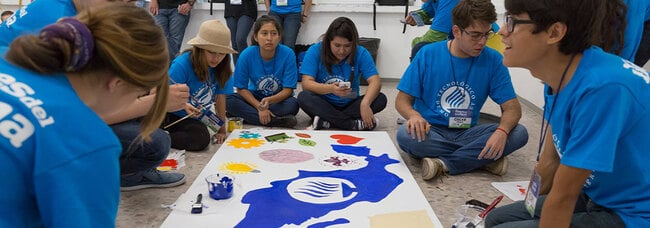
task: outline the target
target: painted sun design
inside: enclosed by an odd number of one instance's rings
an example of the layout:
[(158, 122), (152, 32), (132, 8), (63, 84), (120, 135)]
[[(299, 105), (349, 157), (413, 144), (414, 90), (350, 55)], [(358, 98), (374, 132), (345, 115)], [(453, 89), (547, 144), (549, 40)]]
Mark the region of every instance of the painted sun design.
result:
[(252, 139), (256, 139), (261, 137), (262, 136), (258, 133), (253, 133), (249, 131), (242, 131), (240, 135), (238, 136), (241, 138)]
[(258, 147), (264, 144), (264, 140), (258, 139), (257, 139), (237, 138), (236, 139), (232, 139), (227, 142), (227, 145), (230, 146), (237, 148), (243, 148), (248, 149), (256, 147)]
[(222, 164), (219, 169), (222, 171), (226, 171), (232, 174), (236, 174), (255, 173), (259, 173), (260, 171), (256, 169), (258, 167), (255, 165), (250, 163), (244, 162), (229, 162)]

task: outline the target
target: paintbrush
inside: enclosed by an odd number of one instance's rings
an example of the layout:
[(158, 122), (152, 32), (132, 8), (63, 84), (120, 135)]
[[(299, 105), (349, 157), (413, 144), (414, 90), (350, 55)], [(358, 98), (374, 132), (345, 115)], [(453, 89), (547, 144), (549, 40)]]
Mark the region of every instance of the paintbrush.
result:
[[(163, 129), (166, 129), (182, 121), (183, 120), (184, 120), (192, 116), (192, 114), (187, 114), (187, 115), (163, 127)], [(212, 107), (213, 103), (212, 103), (209, 105), (205, 106), (201, 109), (198, 111), (202, 111), (206, 109), (207, 108)]]
[(163, 129), (166, 129), (172, 126), (173, 125), (174, 125), (192, 116), (192, 114), (187, 114), (186, 116), (182, 117), (182, 118), (175, 121), (163, 127)]
[(202, 213), (202, 210), (203, 206), (201, 202), (202, 198), (202, 194), (198, 194), (195, 202), (192, 206), (191, 211), (192, 214), (198, 214)]

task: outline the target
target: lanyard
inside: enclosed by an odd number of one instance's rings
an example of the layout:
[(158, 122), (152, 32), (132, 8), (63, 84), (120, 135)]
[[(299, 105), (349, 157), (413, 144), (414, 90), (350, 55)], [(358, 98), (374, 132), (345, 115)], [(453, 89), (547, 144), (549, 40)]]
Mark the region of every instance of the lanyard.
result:
[[(552, 116), (556, 103), (559, 98), (560, 90), (560, 88), (565, 78), (567, 72), (573, 61), (576, 54), (573, 54), (569, 62), (565, 68), (561, 77), (561, 79), (557, 87), (557, 92), (554, 99), (549, 111), (549, 122), (546, 122), (546, 126), (545, 123), (545, 115), (542, 116), (542, 122), (540, 132), (540, 139), (538, 147), (537, 161), (539, 161), (542, 149), (550, 123), (550, 120)], [(544, 114), (546, 113), (547, 101), (545, 98), (544, 110)]]
[[(451, 53), (451, 50), (452, 44), (454, 40), (452, 39), (450, 42), (449, 47), (449, 51), (450, 63), (452, 72), (452, 76), (454, 81), (458, 85), (455, 89), (459, 90), (458, 88), (460, 85), (456, 79), (455, 75), (455, 68), (453, 62), (453, 57)], [(476, 58), (475, 57), (471, 57), (472, 59), (470, 66), (467, 72), (466, 77), (464, 84), (465, 85), (467, 85), (467, 80), (468, 82), (469, 78), (474, 62)], [(464, 98), (465, 94), (465, 90), (463, 90), (462, 89), (461, 94)]]

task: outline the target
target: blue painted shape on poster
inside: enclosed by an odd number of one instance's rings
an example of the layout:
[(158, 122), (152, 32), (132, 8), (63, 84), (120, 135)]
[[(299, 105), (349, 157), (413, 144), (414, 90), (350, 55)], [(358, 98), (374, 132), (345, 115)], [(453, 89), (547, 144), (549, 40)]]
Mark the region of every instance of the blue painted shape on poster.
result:
[(348, 219), (341, 218), (331, 221), (322, 222), (313, 224), (307, 227), (310, 228), (325, 228), (334, 225), (342, 224), (346, 224), (350, 222)]
[[(392, 173), (387, 171), (385, 167), (390, 164), (399, 163), (399, 161), (392, 159), (386, 154), (378, 156), (370, 155), (370, 149), (366, 147), (361, 147), (341, 145), (332, 145), (333, 150), (340, 153), (366, 157), (367, 166), (356, 170), (314, 171), (299, 170), (298, 176), (292, 179), (275, 181), (271, 182), (271, 187), (253, 190), (246, 193), (242, 199), (242, 203), (250, 205), (245, 217), (235, 227), (280, 227), (286, 224), (292, 224), (299, 225), (312, 218), (319, 218), (332, 211), (344, 209), (358, 202), (379, 202), (387, 196), (398, 186), (403, 183), (403, 179)], [(290, 185), (299, 187), (290, 189)], [(295, 196), (298, 196), (301, 200), (297, 200)]]

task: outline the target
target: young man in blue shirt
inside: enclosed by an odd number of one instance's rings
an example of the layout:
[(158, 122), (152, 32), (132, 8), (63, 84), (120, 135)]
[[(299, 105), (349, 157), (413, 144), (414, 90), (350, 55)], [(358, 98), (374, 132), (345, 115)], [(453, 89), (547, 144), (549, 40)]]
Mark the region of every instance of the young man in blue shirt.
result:
[(500, 31), (506, 48), (503, 62), (506, 66), (526, 68), (545, 84), (544, 97), (546, 101), (538, 151), (539, 160), (534, 170), (534, 177), (526, 200), (497, 208), (486, 216), (486, 227), (650, 227), (650, 168), (646, 165), (650, 142), (647, 137), (650, 126), (650, 77), (646, 71), (627, 60), (606, 52), (591, 44), (602, 28), (602, 19), (608, 12), (605, 1), (579, 0), (566, 1), (562, 0), (505, 0), (506, 24)]
[[(496, 19), (496, 12), (493, 4), (488, 0), (461, 0), (452, 11), (452, 32), (455, 38), (451, 40), (434, 43), (423, 47), (408, 67), (397, 87), (399, 91), (395, 101), (397, 111), (408, 120), (397, 132), (397, 142), (402, 150), (417, 158), (422, 158), (422, 175), (425, 180), (447, 173), (454, 175), (468, 172), (483, 167), (494, 174), (501, 175), (507, 173), (507, 163), (506, 156), (525, 145), (528, 139), (527, 130), (522, 126), (517, 124), (521, 116), (521, 108), (513, 88), (508, 70), (501, 63), (502, 58), (498, 52), (485, 46), (488, 38), (494, 34), (491, 25)], [(499, 123), (478, 124), (480, 110), (488, 96), (502, 107), (502, 115)]]

